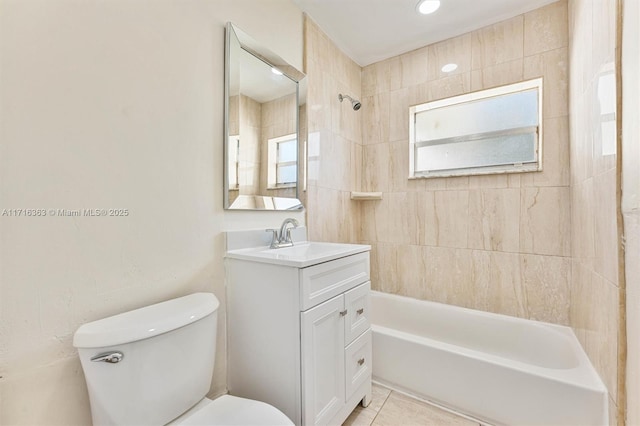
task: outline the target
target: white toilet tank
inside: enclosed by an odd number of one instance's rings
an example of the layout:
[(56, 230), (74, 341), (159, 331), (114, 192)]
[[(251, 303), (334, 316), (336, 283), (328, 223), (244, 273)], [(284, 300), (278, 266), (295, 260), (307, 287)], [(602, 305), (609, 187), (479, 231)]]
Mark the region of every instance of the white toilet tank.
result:
[[(217, 313), (219, 302), (212, 293), (196, 293), (190, 295), (135, 310), (82, 325), (75, 333), (73, 344), (78, 349), (89, 393), (93, 421), (94, 425), (164, 425), (177, 417), (204, 398), (210, 387), (215, 359)], [(91, 360), (101, 356), (107, 360)]]

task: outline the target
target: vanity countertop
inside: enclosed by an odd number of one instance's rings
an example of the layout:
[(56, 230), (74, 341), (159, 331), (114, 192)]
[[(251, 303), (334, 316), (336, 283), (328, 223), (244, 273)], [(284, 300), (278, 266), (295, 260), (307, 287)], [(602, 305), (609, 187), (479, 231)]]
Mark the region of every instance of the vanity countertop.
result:
[(294, 244), (294, 246), (282, 248), (272, 249), (267, 246), (240, 249), (227, 251), (226, 258), (252, 261), (301, 268), (303, 268), (371, 250), (371, 245), (316, 242), (303, 241)]

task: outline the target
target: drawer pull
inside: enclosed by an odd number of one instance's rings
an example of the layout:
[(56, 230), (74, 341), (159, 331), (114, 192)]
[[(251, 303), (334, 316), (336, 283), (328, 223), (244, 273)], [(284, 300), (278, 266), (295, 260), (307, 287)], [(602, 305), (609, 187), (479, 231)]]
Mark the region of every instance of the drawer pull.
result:
[(357, 310), (357, 314), (359, 315), (363, 314), (364, 310), (364, 308), (361, 308)]
[(357, 361), (358, 365), (362, 366), (364, 364), (365, 360), (364, 358), (361, 358)]
[(346, 310), (342, 310), (344, 311), (340, 311), (340, 316), (346, 316), (348, 311)]

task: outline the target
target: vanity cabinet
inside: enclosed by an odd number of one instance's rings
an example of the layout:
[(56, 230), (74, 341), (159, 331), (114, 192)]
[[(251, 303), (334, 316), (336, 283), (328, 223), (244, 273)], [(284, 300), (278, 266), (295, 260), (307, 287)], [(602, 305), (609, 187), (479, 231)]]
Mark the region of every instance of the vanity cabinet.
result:
[(293, 266), (230, 258), (226, 259), (227, 280), (228, 380), (229, 392), (233, 395), (264, 401), (277, 407), (298, 425), (314, 425), (341, 424), (360, 401), (366, 406), (371, 400), (371, 352), (369, 252), (365, 251), (337, 259), (300, 268)]
[(371, 283), (367, 282), (347, 292), (306, 311), (301, 313), (301, 332), (302, 374), (304, 393), (304, 415), (303, 424), (329, 424), (333, 418), (343, 407), (346, 402), (361, 385), (371, 378), (371, 337), (370, 326), (367, 316), (369, 310), (368, 297)]

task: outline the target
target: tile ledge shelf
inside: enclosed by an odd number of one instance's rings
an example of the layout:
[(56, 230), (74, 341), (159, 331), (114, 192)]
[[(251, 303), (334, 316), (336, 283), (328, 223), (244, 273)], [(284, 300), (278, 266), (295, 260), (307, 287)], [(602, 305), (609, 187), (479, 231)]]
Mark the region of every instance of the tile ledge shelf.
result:
[(360, 192), (352, 191), (351, 194), (351, 200), (361, 201), (372, 200), (382, 200), (382, 192)]

